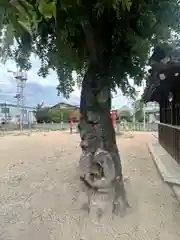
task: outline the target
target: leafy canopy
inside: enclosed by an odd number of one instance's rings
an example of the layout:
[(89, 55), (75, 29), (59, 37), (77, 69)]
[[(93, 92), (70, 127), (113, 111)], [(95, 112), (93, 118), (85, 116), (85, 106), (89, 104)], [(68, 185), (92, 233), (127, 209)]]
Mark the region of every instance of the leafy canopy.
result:
[(47, 107), (43, 107), (41, 108), (37, 108), (36, 112), (35, 113), (36, 119), (38, 123), (48, 122), (61, 123), (59, 122), (64, 121), (66, 124), (69, 120), (69, 111), (68, 109), (52, 108), (52, 109)]
[(131, 122), (132, 120), (132, 115), (131, 111), (127, 109), (122, 109), (124, 110), (120, 110), (119, 113), (119, 117), (120, 121), (126, 120), (124, 121)]
[(0, 3), (1, 59), (5, 60), (9, 58), (13, 58), (21, 68), (28, 70), (31, 66), (30, 57), (32, 53), (39, 56), (41, 64), (38, 74), (46, 78), (50, 68), (56, 71), (59, 79), (59, 83), (58, 90), (66, 96), (72, 91), (75, 83), (72, 77), (72, 71), (75, 70), (79, 78), (84, 74), (90, 62), (94, 61), (106, 64), (106, 72), (108, 85), (112, 87), (119, 86), (125, 94), (131, 94), (134, 90), (129, 83), (128, 78), (133, 78), (135, 84), (140, 85), (145, 72), (145, 68), (150, 48), (160, 42), (167, 41), (171, 36), (171, 31), (179, 32), (180, 6), (178, 0), (73, 0), (1, 0)]

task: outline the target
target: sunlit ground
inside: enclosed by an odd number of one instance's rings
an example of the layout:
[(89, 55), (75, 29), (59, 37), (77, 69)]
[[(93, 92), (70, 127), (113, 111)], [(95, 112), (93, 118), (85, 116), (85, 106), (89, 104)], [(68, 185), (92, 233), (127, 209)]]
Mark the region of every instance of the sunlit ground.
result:
[(180, 213), (178, 205), (172, 194), (171, 188), (167, 185), (163, 183), (155, 167), (147, 148), (147, 141), (153, 141), (152, 133), (136, 133), (133, 137), (129, 137), (121, 135), (117, 137), (117, 140), (123, 164), (124, 175), (127, 179), (126, 186), (131, 209), (124, 218), (116, 217), (113, 220), (105, 217), (101, 223), (97, 225), (92, 222), (92, 218), (87, 216), (86, 212), (81, 209), (83, 201), (83, 195), (80, 191), (76, 170), (80, 154), (78, 133), (71, 135), (66, 132), (49, 132), (45, 133), (34, 133), (30, 136), (6, 136), (0, 138), (0, 239), (7, 240), (11, 239), (16, 240), (28, 240), (33, 239), (46, 240), (95, 239), (148, 240), (162, 239), (163, 240), (180, 240)]

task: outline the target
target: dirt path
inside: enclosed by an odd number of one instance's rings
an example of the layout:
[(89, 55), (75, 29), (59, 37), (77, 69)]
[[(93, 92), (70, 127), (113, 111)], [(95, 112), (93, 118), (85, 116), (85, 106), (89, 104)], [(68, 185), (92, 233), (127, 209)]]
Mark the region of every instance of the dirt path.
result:
[(105, 240), (115, 239), (128, 240), (180, 240), (180, 211), (176, 200), (173, 198), (171, 189), (167, 185), (163, 183), (158, 174), (147, 149), (146, 141), (152, 141), (153, 138), (150, 133), (137, 133), (133, 138), (125, 139), (122, 137), (118, 137), (118, 143), (124, 167), (124, 175), (129, 177), (126, 187), (130, 203), (132, 206), (131, 210), (124, 218), (106, 219), (100, 224), (96, 225), (87, 217), (86, 213), (80, 210), (82, 197), (78, 187), (79, 182), (76, 175), (76, 169), (80, 153), (79, 148), (79, 137), (75, 134), (70, 137), (69, 133), (51, 132), (49, 133), (38, 133), (31, 136), (5, 137), (0, 139), (0, 240), (28, 240), (32, 239), (45, 240), (66, 240), (75, 239), (80, 240), (83, 236), (84, 239)]

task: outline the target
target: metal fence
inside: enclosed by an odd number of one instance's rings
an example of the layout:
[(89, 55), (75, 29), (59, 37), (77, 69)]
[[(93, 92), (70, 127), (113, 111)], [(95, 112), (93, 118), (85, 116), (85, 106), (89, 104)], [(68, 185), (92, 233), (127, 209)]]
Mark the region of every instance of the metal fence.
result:
[[(125, 131), (147, 131), (154, 132), (158, 131), (158, 124), (156, 123), (145, 123), (147, 124), (141, 123), (137, 123), (139, 122), (133, 123), (124, 123), (116, 122), (115, 128), (116, 130), (116, 132)], [(69, 130), (69, 123), (63, 123), (63, 125), (59, 123), (53, 123), (55, 124), (48, 123), (46, 124), (37, 124), (33, 126), (34, 129), (45, 130), (49, 130), (53, 131), (58, 130)], [(73, 132), (76, 132), (77, 128), (77, 123), (74, 123), (73, 126)]]
[[(47, 131), (45, 130), (49, 131), (47, 130), (51, 131), (64, 130), (68, 130), (69, 128), (69, 123), (67, 122), (63, 123), (50, 123), (34, 124), (32, 127), (32, 129), (36, 129), (42, 131)], [(73, 128), (75, 128), (75, 124), (73, 124)]]
[(116, 125), (116, 130), (117, 132), (124, 131), (145, 131), (154, 132), (158, 131), (158, 123), (141, 123), (137, 122), (133, 123), (123, 123), (117, 122)]
[[(137, 123), (124, 123), (116, 122), (115, 129), (117, 133), (120, 133), (122, 131), (145, 131), (156, 132), (158, 129), (158, 124), (156, 123), (151, 123), (153, 124), (148, 123), (146, 124), (135, 122)], [(69, 123), (67, 122), (63, 123), (46, 123), (29, 125), (25, 125), (24, 128), (24, 134), (25, 132), (40, 131), (60, 131), (58, 130), (65, 131), (70, 131)], [(12, 126), (4, 125), (0, 127), (0, 135), (11, 134), (9, 133), (20, 131), (19, 129), (16, 125)], [(73, 126), (72, 132), (75, 133), (77, 133), (77, 123), (74, 123)]]
[[(0, 125), (0, 136), (9, 135), (15, 135), (19, 133), (19, 135), (26, 134), (39, 131), (41, 132), (50, 131), (70, 131), (69, 127), (69, 123), (67, 122), (63, 123), (50, 123), (34, 124), (28, 125), (30, 124), (23, 125), (23, 131), (15, 124), (6, 124)], [(73, 132), (77, 132), (77, 123), (74, 123), (73, 126)]]

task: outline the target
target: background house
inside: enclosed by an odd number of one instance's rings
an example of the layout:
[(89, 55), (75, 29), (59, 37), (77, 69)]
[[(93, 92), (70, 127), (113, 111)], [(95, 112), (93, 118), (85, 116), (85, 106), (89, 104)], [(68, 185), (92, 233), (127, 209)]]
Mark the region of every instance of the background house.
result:
[(160, 117), (159, 110), (160, 112), (159, 108), (159, 104), (155, 102), (149, 102), (145, 105), (144, 110), (146, 117), (147, 122), (152, 123), (154, 122), (157, 123), (159, 122), (159, 115)]
[(133, 117), (133, 109), (125, 105), (123, 106), (117, 110), (117, 120), (131, 122)]
[(80, 115), (79, 106), (76, 106), (62, 102), (50, 107), (46, 106), (40, 105), (37, 106), (35, 115), (38, 123), (60, 123), (65, 122), (63, 123), (68, 123), (70, 119), (74, 121), (75, 122), (79, 121)]
[(60, 121), (67, 121), (71, 119), (76, 122), (77, 121), (79, 121), (80, 115), (80, 109), (78, 105), (73, 105), (62, 102), (59, 103), (51, 107), (50, 110), (52, 110), (54, 113), (56, 110), (57, 114), (59, 111)]

